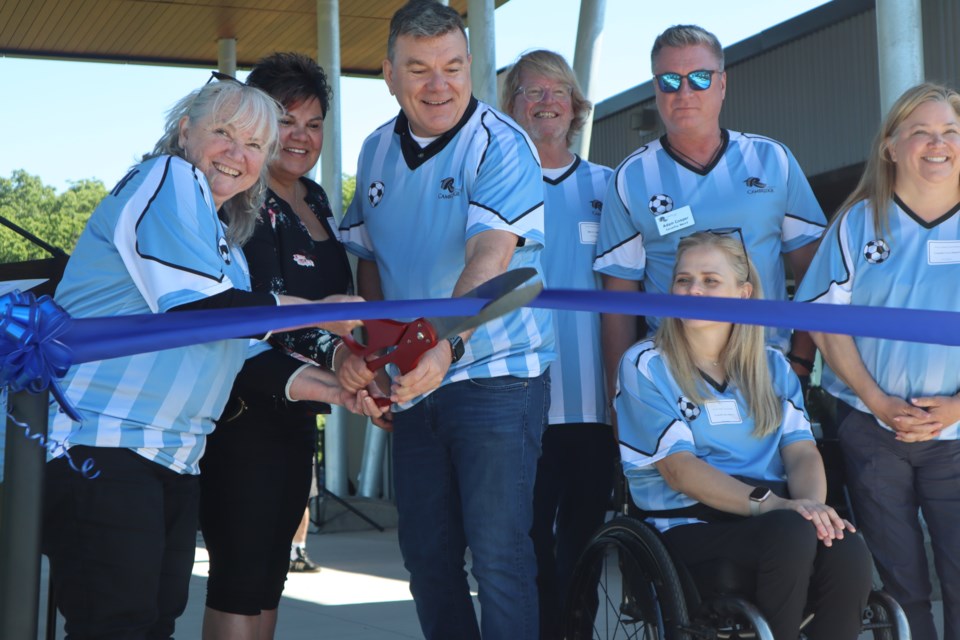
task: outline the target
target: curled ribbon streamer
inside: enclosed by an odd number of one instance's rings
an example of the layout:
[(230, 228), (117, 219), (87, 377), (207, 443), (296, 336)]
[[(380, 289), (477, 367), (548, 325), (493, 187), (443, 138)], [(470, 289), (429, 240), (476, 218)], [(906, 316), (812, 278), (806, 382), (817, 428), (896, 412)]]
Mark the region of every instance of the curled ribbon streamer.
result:
[(24, 390), (36, 393), (49, 389), (66, 413), (75, 421), (81, 421), (79, 414), (65, 396), (57, 381), (65, 375), (71, 365), (71, 350), (60, 339), (70, 326), (71, 317), (47, 295), (37, 299), (30, 293), (14, 292), (0, 296), (0, 384), (9, 386), (13, 392)]

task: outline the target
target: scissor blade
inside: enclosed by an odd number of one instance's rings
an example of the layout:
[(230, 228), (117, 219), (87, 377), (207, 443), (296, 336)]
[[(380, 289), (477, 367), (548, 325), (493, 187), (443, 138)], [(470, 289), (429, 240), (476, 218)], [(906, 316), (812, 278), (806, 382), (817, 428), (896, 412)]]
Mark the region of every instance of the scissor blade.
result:
[(541, 280), (524, 287), (520, 286), (538, 274), (535, 269), (527, 267), (509, 271), (495, 277), (461, 296), (466, 297), (486, 298), (491, 300), (474, 316), (464, 316), (429, 318), (428, 320), (433, 326), (439, 339), (445, 339), (504, 315), (525, 305), (534, 299), (544, 287)]

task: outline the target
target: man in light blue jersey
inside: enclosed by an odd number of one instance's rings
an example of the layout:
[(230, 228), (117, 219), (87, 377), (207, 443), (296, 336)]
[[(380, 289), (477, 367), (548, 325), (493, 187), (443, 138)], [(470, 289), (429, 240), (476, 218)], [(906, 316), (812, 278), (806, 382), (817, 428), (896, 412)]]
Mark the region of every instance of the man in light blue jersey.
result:
[[(390, 397), (395, 404), (393, 456), (399, 519), (399, 540), (425, 638), (471, 640), (481, 636), (464, 571), (465, 547), (470, 546), (482, 613), (482, 635), (486, 640), (537, 638), (536, 566), (531, 537), (533, 483), (549, 399), (546, 368), (554, 356), (550, 312), (523, 308), (437, 345), (423, 356), (415, 370), (394, 379)], [(470, 62), (464, 25), (457, 11), (430, 0), (413, 0), (400, 9), (392, 19), (383, 76), (402, 109), (398, 117), (376, 130), (364, 143), (358, 165), (358, 190), (341, 226), (344, 243), (358, 258), (359, 292), (370, 299), (442, 298), (461, 294), (505, 270), (520, 267), (539, 268), (544, 239), (542, 177), (535, 147), (514, 122), (471, 96)], [(363, 361), (352, 357), (337, 372), (347, 389), (362, 389), (372, 378)]]
[[(823, 233), (825, 218), (795, 158), (783, 144), (769, 138), (722, 129), (718, 123), (726, 87), (723, 50), (715, 35), (695, 25), (672, 26), (657, 37), (651, 53), (657, 107), (667, 135), (638, 149), (618, 166), (605, 201), (594, 268), (603, 274), (604, 289), (667, 293), (678, 240), (696, 231), (713, 230), (739, 235), (758, 269), (767, 299), (786, 299), (784, 256), (789, 264), (795, 280), (799, 283)], [(609, 388), (613, 386), (620, 356), (638, 337), (634, 317), (603, 315), (604, 356)], [(769, 341), (787, 353), (798, 376), (809, 376), (815, 349), (807, 334), (794, 334), (791, 347), (789, 332), (768, 333)], [(657, 318), (646, 318), (651, 334), (658, 324)]]
[[(574, 565), (596, 529), (601, 525), (610, 499), (617, 449), (608, 417), (600, 343), (600, 316), (594, 312), (554, 311), (553, 316), (557, 342), (557, 359), (551, 366), (551, 403), (534, 490), (534, 521), (532, 533), (538, 564), (537, 584), (540, 597), (540, 639), (560, 639), (564, 604)], [(545, 205), (546, 243), (542, 256), (544, 271), (551, 287), (590, 290), (600, 289), (599, 275), (592, 268), (602, 203), (611, 169), (587, 162), (569, 151), (570, 144), (590, 113), (591, 106), (582, 93), (569, 63), (556, 53), (540, 50), (523, 54), (507, 75), (503, 91), (502, 105), (534, 140), (542, 164)]]

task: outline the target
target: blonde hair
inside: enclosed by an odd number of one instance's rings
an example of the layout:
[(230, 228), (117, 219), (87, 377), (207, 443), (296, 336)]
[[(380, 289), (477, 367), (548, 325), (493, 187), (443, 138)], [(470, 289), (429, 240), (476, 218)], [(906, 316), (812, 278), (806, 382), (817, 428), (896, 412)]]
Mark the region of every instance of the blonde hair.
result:
[[(776, 431), (782, 420), (781, 402), (774, 390), (768, 366), (763, 326), (733, 324), (730, 336), (721, 353), (721, 360), (728, 377), (742, 392), (755, 426), (753, 435), (759, 439)], [(681, 320), (676, 318), (665, 318), (655, 334), (654, 341), (685, 396), (698, 404), (707, 400), (705, 383), (699, 372)], [(681, 256), (689, 249), (701, 247), (715, 248), (724, 254), (736, 277), (739, 285), (750, 283), (752, 287), (751, 299), (762, 299), (762, 289), (757, 271), (738, 236), (717, 234), (709, 232), (698, 232), (680, 240), (673, 272), (675, 279)]]
[(593, 105), (583, 94), (574, 72), (564, 58), (558, 54), (547, 50), (536, 50), (522, 54), (510, 69), (505, 79), (500, 109), (511, 116), (517, 99), (517, 92), (520, 88), (520, 75), (522, 71), (534, 73), (568, 84), (571, 88), (571, 104), (573, 119), (566, 135), (566, 142), (568, 146), (572, 143), (574, 136), (581, 131)]
[(227, 218), (227, 240), (238, 246), (244, 244), (253, 234), (257, 214), (266, 194), (269, 162), (276, 156), (279, 143), (279, 119), (283, 111), (277, 101), (259, 89), (229, 79), (209, 83), (178, 101), (167, 114), (163, 134), (151, 152), (144, 155), (143, 161), (162, 155), (178, 156), (185, 159), (184, 150), (179, 144), (181, 118), (187, 117), (192, 124), (211, 117), (217, 126), (229, 125), (238, 130), (252, 130), (261, 141), (266, 154), (257, 182), (248, 189), (232, 197), (222, 206)]
[(874, 227), (878, 237), (882, 237), (889, 228), (888, 211), (889, 204), (893, 197), (896, 178), (896, 163), (891, 159), (889, 147), (891, 139), (898, 135), (900, 126), (921, 105), (928, 102), (942, 102), (950, 105), (956, 115), (960, 118), (960, 94), (944, 85), (932, 83), (922, 83), (905, 91), (893, 105), (883, 121), (873, 142), (862, 177), (854, 190), (843, 203), (834, 219), (835, 224), (856, 204), (865, 200), (872, 211)]

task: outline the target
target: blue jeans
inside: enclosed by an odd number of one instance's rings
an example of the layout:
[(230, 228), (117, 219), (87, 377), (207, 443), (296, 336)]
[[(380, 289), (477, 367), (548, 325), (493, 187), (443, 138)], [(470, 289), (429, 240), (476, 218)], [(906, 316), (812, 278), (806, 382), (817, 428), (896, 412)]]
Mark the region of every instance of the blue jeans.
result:
[(445, 386), (394, 418), (393, 461), (399, 520), (399, 541), (423, 633), (427, 640), (469, 640), (481, 638), (468, 587), (464, 558), (466, 546), (471, 549), (474, 575), (478, 583), (482, 620), (482, 637), (486, 640), (535, 640), (538, 635), (538, 608), (535, 558), (531, 536), (533, 490), (541, 439), (549, 404), (549, 382), (547, 373), (535, 378), (502, 377), (462, 381)]

